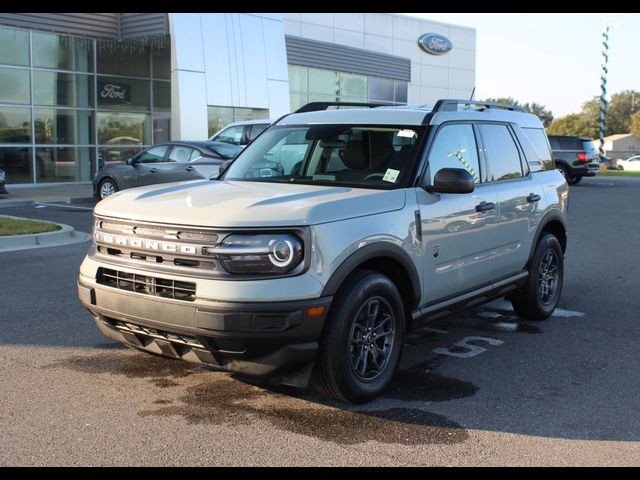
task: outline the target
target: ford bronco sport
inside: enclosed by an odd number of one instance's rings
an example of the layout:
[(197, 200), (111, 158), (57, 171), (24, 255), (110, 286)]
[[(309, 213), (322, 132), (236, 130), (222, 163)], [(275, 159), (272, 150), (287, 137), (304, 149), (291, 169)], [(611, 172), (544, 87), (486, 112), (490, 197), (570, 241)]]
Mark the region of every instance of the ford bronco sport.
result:
[(531, 321), (548, 318), (558, 303), (562, 287), (568, 189), (565, 179), (554, 167), (547, 138), (539, 118), (511, 106), (474, 101), (440, 100), (434, 106), (328, 109), (328, 104), (310, 104), (275, 121), (234, 160), (219, 179), (150, 186), (119, 192), (100, 202), (95, 209), (94, 243), (80, 268), (78, 295), (106, 336), (142, 351), (210, 365), (288, 385), (306, 386), (310, 380), (325, 394), (349, 402), (364, 402), (376, 396), (388, 385), (398, 365), (405, 332), (416, 325), (498, 297), (508, 297), (518, 315)]

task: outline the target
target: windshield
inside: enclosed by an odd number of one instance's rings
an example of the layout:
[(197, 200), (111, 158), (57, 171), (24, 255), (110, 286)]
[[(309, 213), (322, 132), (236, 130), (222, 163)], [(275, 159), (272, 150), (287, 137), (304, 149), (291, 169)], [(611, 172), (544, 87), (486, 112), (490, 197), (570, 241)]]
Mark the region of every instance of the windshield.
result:
[(397, 188), (405, 185), (411, 175), (420, 141), (426, 127), (344, 125), (323, 124), (285, 127), (271, 127), (246, 148), (231, 165), (224, 176), (225, 180), (341, 185), (365, 188)]

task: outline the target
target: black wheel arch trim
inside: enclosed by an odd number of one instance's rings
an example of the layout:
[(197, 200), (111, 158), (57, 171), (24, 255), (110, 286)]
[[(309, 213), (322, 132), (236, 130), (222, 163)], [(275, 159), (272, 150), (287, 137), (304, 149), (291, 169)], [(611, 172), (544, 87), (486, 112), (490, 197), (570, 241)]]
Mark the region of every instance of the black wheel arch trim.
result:
[[(529, 255), (527, 262), (527, 270), (529, 267), (532, 259), (539, 241), (543, 232), (548, 225), (552, 222), (556, 221), (560, 223), (563, 229), (565, 240), (567, 239), (567, 233), (566, 222), (558, 212), (552, 211), (546, 214), (541, 220), (533, 241), (531, 247)], [(566, 241), (563, 246), (562, 239), (558, 239), (563, 247), (563, 255), (566, 250)]]
[(102, 183), (106, 180), (111, 180), (115, 185), (118, 191), (119, 190), (120, 190), (119, 184), (115, 178), (109, 174), (105, 174), (107, 175), (102, 176), (98, 179), (94, 180), (93, 185), (94, 183), (94, 197), (99, 198), (100, 198), (100, 188)]
[[(359, 249), (344, 260), (331, 276), (324, 288), (321, 294), (322, 297), (335, 295), (338, 289), (351, 273), (364, 263), (375, 258), (386, 257), (398, 262), (408, 274), (414, 296), (415, 302), (419, 302), (421, 298), (422, 294), (420, 279), (416, 267), (407, 253), (400, 247), (394, 244), (386, 242), (376, 242), (365, 246)], [(412, 309), (415, 306), (405, 306)]]
[(106, 176), (101, 177), (97, 184), (99, 190), (99, 186), (106, 180), (110, 180), (115, 184), (116, 188), (120, 189), (117, 181), (113, 176), (109, 175), (104, 175)]

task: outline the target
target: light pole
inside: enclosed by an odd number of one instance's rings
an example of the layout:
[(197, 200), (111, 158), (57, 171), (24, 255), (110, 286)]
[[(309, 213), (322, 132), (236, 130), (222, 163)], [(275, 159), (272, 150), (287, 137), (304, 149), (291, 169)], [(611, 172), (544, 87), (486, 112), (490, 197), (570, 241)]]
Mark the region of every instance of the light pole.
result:
[(620, 23), (605, 23), (603, 34), (602, 43), (603, 47), (602, 54), (601, 89), (599, 112), (599, 138), (600, 142), (599, 149), (599, 161), (603, 161), (604, 153), (604, 133), (605, 133), (607, 101), (605, 97), (606, 95), (606, 76), (608, 72), (607, 66), (608, 58), (608, 34), (610, 28), (620, 26)]

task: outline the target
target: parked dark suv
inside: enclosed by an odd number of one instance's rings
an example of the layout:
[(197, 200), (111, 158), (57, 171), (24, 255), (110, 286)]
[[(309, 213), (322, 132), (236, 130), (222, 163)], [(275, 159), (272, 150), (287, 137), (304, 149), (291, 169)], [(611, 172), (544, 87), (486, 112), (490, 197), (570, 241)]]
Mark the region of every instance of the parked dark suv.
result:
[(594, 176), (599, 172), (598, 153), (592, 139), (584, 137), (568, 136), (552, 136), (548, 136), (556, 168), (560, 170), (570, 185), (575, 185), (585, 176), (590, 177)]

